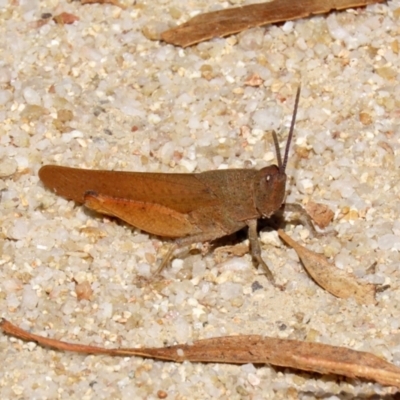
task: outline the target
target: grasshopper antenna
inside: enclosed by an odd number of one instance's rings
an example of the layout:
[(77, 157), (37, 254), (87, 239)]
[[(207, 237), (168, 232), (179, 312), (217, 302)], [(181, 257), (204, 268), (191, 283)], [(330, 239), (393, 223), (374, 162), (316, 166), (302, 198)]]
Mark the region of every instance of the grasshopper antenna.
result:
[(280, 172), (282, 175), (285, 171), (288, 159), (289, 152), (291, 143), (293, 136), (294, 129), (299, 101), (301, 89), (301, 85), (299, 85), (296, 95), (294, 109), (290, 128), (284, 155), (283, 163), (282, 164), (281, 157), (279, 154), (278, 163)]
[(274, 131), (272, 131), (272, 135), (275, 149), (279, 171), (282, 171), (282, 160), (281, 153), (279, 145), (279, 143), (276, 132)]

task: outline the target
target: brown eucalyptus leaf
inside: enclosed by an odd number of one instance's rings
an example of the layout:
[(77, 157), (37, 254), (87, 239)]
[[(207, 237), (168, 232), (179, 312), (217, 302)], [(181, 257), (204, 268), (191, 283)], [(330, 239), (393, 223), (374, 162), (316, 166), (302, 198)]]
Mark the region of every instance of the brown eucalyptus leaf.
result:
[(181, 25), (166, 31), (161, 34), (161, 38), (166, 42), (179, 46), (186, 47), (210, 39), (217, 37), (224, 37), (253, 27), (280, 22), (303, 18), (311, 15), (327, 13), (334, 10), (343, 10), (349, 8), (354, 8), (382, 2), (384, 0), (304, 0), (300, 1), (286, 0), (277, 0), (266, 3), (254, 4), (211, 12), (198, 15)]
[(356, 300), (358, 304), (375, 304), (375, 294), (376, 290), (375, 286), (371, 284), (358, 282), (355, 276), (337, 268), (332, 264), (328, 262), (324, 256), (307, 249), (296, 242), (281, 230), (277, 230), (280, 238), (293, 248), (297, 253), (309, 275), (313, 278), (318, 285), (333, 295), (340, 298), (347, 298), (352, 297)]
[(347, 348), (323, 344), (253, 335), (226, 336), (196, 341), (191, 345), (177, 345), (160, 348), (134, 348), (108, 349), (100, 347), (75, 344), (39, 336), (23, 330), (4, 319), (0, 323), (0, 329), (7, 334), (23, 340), (36, 342), (40, 345), (50, 347), (59, 350), (69, 351), (86, 354), (102, 354), (114, 356), (137, 356), (177, 362), (189, 361), (194, 362), (206, 362), (240, 364), (254, 363), (258, 364), (262, 363), (325, 374), (336, 374), (353, 378), (357, 377), (400, 388), (400, 368), (370, 353), (352, 350)]

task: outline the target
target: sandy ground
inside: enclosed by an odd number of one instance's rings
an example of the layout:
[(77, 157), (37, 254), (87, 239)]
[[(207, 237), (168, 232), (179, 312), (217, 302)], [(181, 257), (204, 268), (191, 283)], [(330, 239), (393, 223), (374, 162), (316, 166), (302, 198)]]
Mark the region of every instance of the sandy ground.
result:
[[(400, 104), (400, 1), (262, 28), (182, 49), (146, 38), (197, 13), (210, 10), (211, 2), (167, 0), (139, 1), (123, 10), (115, 6), (51, 0), (0, 0), (0, 176), (1, 201), (0, 316), (33, 332), (73, 342), (122, 347), (161, 346), (224, 335), (257, 334), (314, 341), (370, 351), (394, 363), (400, 364), (400, 255), (400, 135), (399, 126)], [(270, 130), (276, 130), (283, 148), (290, 123), (295, 93), (300, 81), (303, 85), (294, 142), (288, 167), (287, 201), (305, 205), (311, 201), (327, 205), (336, 215), (329, 228), (338, 231), (338, 235), (314, 240), (303, 226), (288, 223), (284, 230), (301, 243), (329, 257), (337, 267), (353, 273), (361, 280), (387, 286), (377, 297), (377, 305), (359, 305), (353, 300), (339, 300), (317, 286), (305, 273), (294, 251), (285, 246), (268, 227), (261, 232), (262, 254), (284, 291), (277, 290), (252, 264), (249, 253), (239, 254), (246, 234), (218, 244), (237, 244), (235, 255), (216, 250), (182, 252), (156, 283), (142, 284), (150, 276), (169, 243), (67, 201), (42, 186), (37, 173), (42, 164), (53, 164), (92, 169), (186, 173), (229, 168), (262, 168), (276, 159)], [(0, 396), (4, 399), (130, 399), (134, 398), (203, 399), (213, 398), (246, 399), (337, 399), (364, 398), (374, 394), (389, 400), (396, 390), (368, 382), (274, 368), (269, 366), (168, 363), (144, 359), (88, 356), (57, 352), (1, 335)], [(81, 18), (72, 25), (38, 22), (45, 13), (56, 15), (66, 11)], [(229, 5), (219, 1), (213, 9)], [(260, 86), (249, 85), (257, 77)], [(368, 268), (376, 261), (375, 271)]]

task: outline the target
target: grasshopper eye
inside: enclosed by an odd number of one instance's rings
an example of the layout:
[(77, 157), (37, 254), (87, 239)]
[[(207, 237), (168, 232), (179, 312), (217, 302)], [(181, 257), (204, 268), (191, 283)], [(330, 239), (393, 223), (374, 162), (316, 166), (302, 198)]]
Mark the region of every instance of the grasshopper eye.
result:
[(265, 171), (263, 175), (263, 179), (266, 184), (268, 184), (273, 181), (275, 176), (279, 176), (279, 170), (277, 166), (276, 165), (272, 165), (270, 166), (265, 168)]

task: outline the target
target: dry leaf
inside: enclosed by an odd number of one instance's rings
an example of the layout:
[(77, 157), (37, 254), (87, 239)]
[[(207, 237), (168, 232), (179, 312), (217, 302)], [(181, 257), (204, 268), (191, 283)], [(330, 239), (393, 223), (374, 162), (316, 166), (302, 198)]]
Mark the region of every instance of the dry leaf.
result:
[(161, 37), (165, 42), (180, 46), (185, 47), (216, 37), (224, 37), (253, 27), (307, 17), (311, 15), (327, 13), (333, 10), (340, 10), (365, 6), (371, 4), (383, 2), (383, 0), (306, 0), (299, 1), (286, 0), (277, 0), (267, 3), (253, 4), (241, 7), (232, 8), (198, 15), (181, 25), (162, 33)]
[(86, 354), (104, 354), (114, 356), (137, 356), (177, 362), (189, 361), (194, 362), (206, 362), (240, 364), (252, 363), (257, 364), (269, 364), (277, 366), (293, 368), (325, 374), (337, 374), (353, 378), (357, 377), (400, 388), (400, 368), (370, 353), (352, 350), (347, 348), (317, 343), (305, 342), (294, 340), (274, 338), (255, 335), (244, 335), (220, 337), (196, 341), (191, 345), (177, 345), (160, 348), (108, 349), (100, 347), (74, 344), (44, 337), (30, 333), (19, 328), (3, 318), (0, 323), (0, 328), (5, 333), (23, 340), (36, 342), (40, 345), (49, 347), (59, 350), (69, 351)]
[(213, 254), (214, 258), (218, 264), (223, 262), (227, 260), (227, 255), (239, 257), (241, 257), (249, 253), (249, 245), (245, 243), (238, 243), (240, 244), (217, 247), (218, 248), (214, 249)]
[(333, 295), (340, 298), (347, 298), (352, 297), (356, 300), (358, 304), (375, 304), (375, 293), (376, 289), (374, 285), (366, 283), (359, 283), (353, 275), (337, 268), (333, 264), (329, 263), (323, 255), (312, 252), (299, 244), (287, 235), (282, 230), (278, 230), (279, 237), (283, 240), (295, 250), (307, 271), (316, 282), (321, 287)]
[(72, 24), (75, 22), (80, 20), (81, 19), (77, 16), (73, 14), (65, 12), (63, 12), (53, 17), (53, 19), (56, 23), (61, 25), (68, 24)]
[(83, 5), (88, 4), (96, 4), (94, 3), (103, 4), (109, 4), (114, 5), (123, 9), (126, 9), (126, 6), (122, 4), (117, 0), (81, 0), (81, 4)]
[(317, 203), (311, 201), (307, 203), (305, 208), (307, 212), (315, 223), (322, 229), (327, 227), (333, 219), (334, 215), (333, 211), (330, 210), (329, 207), (323, 204)]

